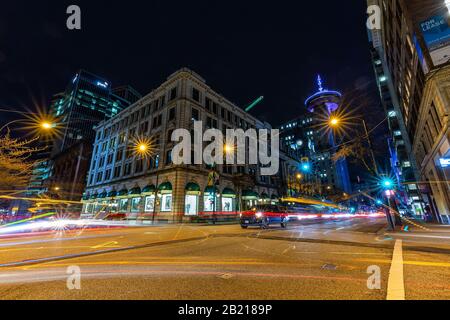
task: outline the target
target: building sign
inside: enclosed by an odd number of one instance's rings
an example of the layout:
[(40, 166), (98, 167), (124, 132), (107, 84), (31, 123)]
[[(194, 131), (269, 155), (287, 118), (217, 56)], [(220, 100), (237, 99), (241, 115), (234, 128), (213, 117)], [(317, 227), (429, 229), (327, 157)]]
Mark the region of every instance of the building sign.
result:
[(437, 66), (444, 64), (450, 60), (450, 29), (448, 21), (445, 16), (435, 16), (425, 21), (420, 24), (421, 30), (426, 44), (429, 50), (430, 55), (434, 65)]
[(439, 160), (441, 168), (445, 168), (450, 167), (450, 158), (440, 158)]

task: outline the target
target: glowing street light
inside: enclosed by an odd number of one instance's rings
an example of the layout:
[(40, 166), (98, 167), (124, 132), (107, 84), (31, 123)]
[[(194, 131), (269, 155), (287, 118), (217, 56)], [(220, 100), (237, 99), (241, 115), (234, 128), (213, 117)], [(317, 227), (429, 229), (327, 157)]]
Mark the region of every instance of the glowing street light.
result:
[(340, 121), (340, 119), (336, 117), (332, 117), (331, 119), (330, 117), (329, 124), (332, 127), (337, 127), (339, 125)]
[(303, 172), (309, 172), (311, 168), (311, 165), (309, 163), (306, 163), (302, 164), (301, 168)]
[(303, 175), (302, 177), (302, 174), (298, 173), (296, 176), (298, 180), (302, 179)]
[(224, 152), (227, 154), (233, 153), (234, 149), (234, 147), (228, 144), (225, 144), (224, 147)]
[(153, 155), (154, 149), (154, 144), (152, 140), (148, 139), (140, 139), (136, 141), (135, 140), (134, 148), (133, 146), (134, 153), (144, 158), (148, 157)]
[(41, 124), (41, 128), (45, 130), (49, 130), (52, 129), (53, 125), (49, 122), (47, 121), (43, 121)]
[(392, 190), (394, 186), (394, 183), (392, 179), (388, 178), (383, 178), (381, 181), (381, 183), (382, 187), (386, 190)]
[(148, 147), (147, 145), (142, 143), (142, 144), (139, 145), (139, 151), (143, 153), (146, 151), (147, 151)]

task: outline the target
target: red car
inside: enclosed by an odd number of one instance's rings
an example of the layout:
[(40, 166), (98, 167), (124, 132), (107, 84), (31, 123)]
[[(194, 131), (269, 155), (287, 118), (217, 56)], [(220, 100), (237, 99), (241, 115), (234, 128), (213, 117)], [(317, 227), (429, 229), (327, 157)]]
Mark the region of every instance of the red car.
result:
[(267, 228), (271, 224), (280, 224), (282, 228), (286, 228), (289, 219), (288, 214), (287, 208), (281, 206), (275, 205), (257, 205), (250, 210), (242, 212), (240, 219), (241, 228), (245, 229), (251, 226), (257, 226), (263, 229)]

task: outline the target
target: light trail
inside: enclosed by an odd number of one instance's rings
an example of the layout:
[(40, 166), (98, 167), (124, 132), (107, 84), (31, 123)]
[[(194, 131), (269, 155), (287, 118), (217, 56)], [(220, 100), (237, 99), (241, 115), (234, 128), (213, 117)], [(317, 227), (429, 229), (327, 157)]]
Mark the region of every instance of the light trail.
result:
[(22, 200), (36, 202), (43, 202), (49, 204), (80, 204), (83, 202), (79, 201), (59, 200), (54, 199), (36, 198), (19, 197), (15, 197), (3, 195), (2, 196), (1, 194), (0, 199), (15, 200)]
[[(0, 229), (3, 229), (11, 226), (27, 222), (33, 221), (38, 219), (47, 217), (52, 216), (56, 214), (56, 212), (52, 212), (48, 213), (37, 216), (30, 218), (17, 221), (0, 226)], [(1, 230), (0, 231), (1, 234)]]
[(55, 215), (57, 213), (48, 213), (43, 215), (34, 217), (32, 218), (14, 222), (0, 227), (0, 235), (18, 233), (30, 231), (37, 232), (32, 230), (41, 230), (41, 232), (52, 231), (56, 233), (59, 232), (63, 232), (72, 228), (101, 227), (137, 227), (134, 225), (130, 225), (125, 223), (99, 220), (80, 220), (58, 219), (36, 222), (35, 220)]

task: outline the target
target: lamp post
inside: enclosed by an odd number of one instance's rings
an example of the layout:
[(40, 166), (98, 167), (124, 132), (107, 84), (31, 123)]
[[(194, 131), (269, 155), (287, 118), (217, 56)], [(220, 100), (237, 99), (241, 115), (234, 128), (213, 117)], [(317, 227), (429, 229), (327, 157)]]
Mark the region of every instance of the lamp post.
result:
[[(143, 139), (137, 141), (134, 147), (135, 154), (141, 157), (143, 158), (141, 159), (146, 159), (148, 164), (146, 168), (147, 172), (150, 167), (150, 160), (154, 151), (154, 147), (153, 146), (151, 140)], [(158, 174), (156, 174), (156, 183), (154, 200), (153, 207), (152, 220), (152, 224), (154, 224), (156, 212), (156, 208), (158, 196)], [(146, 175), (146, 170), (144, 173), (144, 179)]]
[[(33, 121), (33, 126), (41, 130), (45, 131), (49, 131), (55, 127), (55, 123), (54, 125), (51, 121), (43, 120), (41, 121)], [(0, 128), (0, 132), (11, 125), (11, 124), (18, 123), (22, 122), (27, 123), (30, 121), (26, 119), (17, 119), (7, 123)]]
[[(401, 226), (402, 224), (400, 217), (397, 215), (399, 214), (397, 208), (395, 201), (390, 200), (395, 194), (395, 184), (394, 182), (391, 178), (387, 177), (383, 177), (380, 182), (386, 198), (388, 207), (387, 210), (386, 215), (388, 223), (390, 229), (393, 230), (395, 229), (395, 226)], [(391, 212), (391, 208), (394, 212), (394, 217), (393, 219)]]

